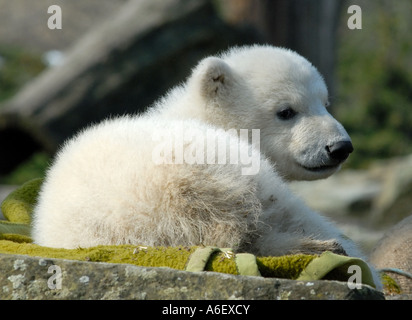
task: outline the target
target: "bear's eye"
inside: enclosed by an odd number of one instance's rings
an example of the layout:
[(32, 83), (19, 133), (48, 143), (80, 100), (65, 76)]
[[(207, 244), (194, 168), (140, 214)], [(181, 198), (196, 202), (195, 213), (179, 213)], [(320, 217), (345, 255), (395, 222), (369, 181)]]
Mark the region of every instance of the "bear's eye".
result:
[(281, 110), (276, 113), (277, 117), (281, 120), (289, 120), (296, 116), (297, 112), (290, 107), (287, 107)]

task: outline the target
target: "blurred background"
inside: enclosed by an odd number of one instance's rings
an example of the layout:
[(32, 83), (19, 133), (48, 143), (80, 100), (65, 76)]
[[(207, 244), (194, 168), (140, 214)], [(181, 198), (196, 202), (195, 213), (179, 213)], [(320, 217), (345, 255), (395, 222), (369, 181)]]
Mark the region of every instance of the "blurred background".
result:
[[(235, 45), (266, 43), (291, 48), (310, 60), (324, 76), (329, 88), (332, 105), (330, 111), (346, 128), (353, 140), (355, 151), (338, 174), (322, 181), (292, 183), (292, 188), (306, 199), (309, 205), (336, 220), (349, 236), (360, 242), (366, 251), (370, 250), (386, 229), (412, 213), (412, 67), (412, 19), (412, 1), (408, 0), (246, 0), (40, 0), (0, 0), (0, 200), (17, 186), (32, 178), (43, 176), (59, 145), (83, 127), (112, 115), (141, 112), (173, 86), (185, 80), (194, 65), (205, 56), (215, 54)], [(347, 10), (353, 3), (361, 7), (361, 29), (349, 29), (347, 20), (354, 16)], [(57, 17), (47, 10), (53, 4), (61, 7), (62, 29), (50, 29), (48, 23)]]

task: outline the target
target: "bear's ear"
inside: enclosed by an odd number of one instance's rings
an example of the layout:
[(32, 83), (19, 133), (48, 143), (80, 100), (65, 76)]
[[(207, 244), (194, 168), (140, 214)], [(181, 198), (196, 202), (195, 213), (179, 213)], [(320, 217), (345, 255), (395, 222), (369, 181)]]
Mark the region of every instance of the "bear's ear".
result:
[(201, 61), (194, 71), (191, 79), (198, 87), (199, 92), (202, 97), (207, 100), (214, 99), (220, 100), (221, 97), (226, 97), (232, 93), (234, 88), (236, 85), (235, 76), (230, 66), (221, 59), (214, 57), (209, 57)]

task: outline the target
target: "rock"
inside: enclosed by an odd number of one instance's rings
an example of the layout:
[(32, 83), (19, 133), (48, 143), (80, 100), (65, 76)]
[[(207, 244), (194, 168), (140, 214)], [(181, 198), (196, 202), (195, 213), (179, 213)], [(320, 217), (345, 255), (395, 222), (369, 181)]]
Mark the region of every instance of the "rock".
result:
[(202, 272), (196, 273), (175, 270), (167, 268), (150, 268), (124, 264), (115, 264), (62, 260), (14, 255), (0, 254), (0, 299), (144, 299), (169, 300), (190, 299), (210, 300), (253, 299), (307, 300), (334, 299), (342, 300), (375, 299), (379, 300), (384, 299), (383, 294), (368, 286), (364, 286), (360, 289), (349, 289), (345, 282), (331, 281), (324, 280), (311, 282), (259, 277), (239, 276), (210, 272)]
[(335, 217), (343, 217), (348, 215), (361, 216), (367, 213), (380, 193), (382, 188), (382, 181), (381, 177), (367, 170), (344, 170), (326, 179), (315, 181), (306, 181), (292, 182), (290, 185), (293, 190), (304, 198), (307, 204), (311, 207), (327, 215)]
[(381, 171), (383, 175), (382, 184), (382, 190), (379, 196), (375, 200), (373, 208), (373, 215), (372, 219), (381, 225), (392, 225), (398, 222), (412, 213), (412, 155), (404, 157), (396, 158), (377, 163), (371, 170), (377, 170)]
[[(407, 272), (412, 276), (412, 215), (403, 220), (386, 232), (384, 237), (379, 242), (371, 254), (370, 260), (378, 269), (387, 268), (393, 268)], [(400, 286), (403, 294), (408, 294), (412, 296), (412, 278), (393, 272), (387, 272), (390, 277), (394, 278)]]
[[(7, 173), (37, 149), (42, 149), (54, 153), (58, 145), (81, 128), (109, 116), (127, 113), (133, 114), (142, 111), (170, 89), (188, 76), (192, 68), (204, 56), (216, 53), (231, 46), (255, 42), (256, 38), (229, 26), (219, 19), (211, 2), (206, 0), (166, 0), (162, 1), (142, 0), (129, 0), (101, 24), (94, 27), (65, 52), (65, 58), (62, 64), (46, 70), (26, 86), (0, 108), (0, 144), (9, 151), (0, 158), (0, 173)], [(29, 155), (15, 153), (27, 150)]]

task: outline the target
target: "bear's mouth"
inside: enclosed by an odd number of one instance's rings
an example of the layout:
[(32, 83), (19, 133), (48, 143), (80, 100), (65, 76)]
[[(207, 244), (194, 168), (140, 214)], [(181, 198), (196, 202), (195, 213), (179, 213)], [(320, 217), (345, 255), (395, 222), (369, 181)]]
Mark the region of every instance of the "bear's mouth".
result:
[(334, 171), (338, 169), (340, 165), (341, 164), (335, 164), (337, 165), (325, 165), (313, 167), (309, 167), (301, 165), (300, 166), (306, 170), (309, 171), (313, 172), (318, 173), (326, 171)]

